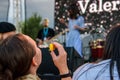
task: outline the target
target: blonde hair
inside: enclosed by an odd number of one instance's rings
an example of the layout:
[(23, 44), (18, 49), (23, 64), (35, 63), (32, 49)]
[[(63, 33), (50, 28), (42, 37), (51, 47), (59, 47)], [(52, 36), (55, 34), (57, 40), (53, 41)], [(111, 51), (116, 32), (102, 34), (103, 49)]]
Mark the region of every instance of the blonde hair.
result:
[(49, 19), (46, 18), (43, 20), (43, 24), (45, 22), (49, 23)]

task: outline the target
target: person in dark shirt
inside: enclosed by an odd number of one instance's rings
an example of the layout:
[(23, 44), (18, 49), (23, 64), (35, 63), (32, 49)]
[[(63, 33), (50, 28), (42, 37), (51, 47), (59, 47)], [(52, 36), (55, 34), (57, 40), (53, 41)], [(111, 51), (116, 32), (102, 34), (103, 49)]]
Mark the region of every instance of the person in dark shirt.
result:
[(44, 44), (44, 41), (49, 40), (55, 35), (55, 31), (51, 28), (48, 27), (49, 23), (49, 20), (48, 19), (44, 19), (43, 24), (44, 28), (43, 28), (38, 32), (37, 39), (38, 44), (37, 42), (38, 46)]

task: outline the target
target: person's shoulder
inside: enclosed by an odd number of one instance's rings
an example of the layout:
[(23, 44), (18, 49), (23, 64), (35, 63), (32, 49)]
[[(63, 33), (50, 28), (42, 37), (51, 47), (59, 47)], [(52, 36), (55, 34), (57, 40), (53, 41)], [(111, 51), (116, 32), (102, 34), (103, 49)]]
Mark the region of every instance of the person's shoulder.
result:
[(42, 80), (36, 75), (29, 74), (27, 75), (22, 76), (15, 80)]
[(55, 30), (49, 27), (48, 29), (52, 31), (53, 31)]
[(38, 31), (41, 32), (43, 31), (43, 28), (42, 28)]
[(72, 79), (75, 80), (81, 79), (82, 77), (82, 80), (86, 80), (84, 79), (86, 78), (80, 75), (83, 75), (86, 71), (92, 64), (90, 63), (86, 63), (84, 64), (78, 68), (77, 69), (73, 74), (73, 75)]
[(111, 59), (106, 59), (108, 60), (104, 60), (96, 62), (92, 62), (92, 63), (94, 66), (99, 65), (109, 64), (110, 60)]
[(87, 66), (87, 68), (88, 66), (90, 70), (91, 69), (101, 67), (105, 65), (110, 64), (110, 59), (106, 60), (104, 60), (97, 62), (88, 63)]
[(48, 29), (52, 29), (53, 31), (53, 28), (49, 27), (48, 28)]
[[(90, 74), (89, 77), (90, 75), (93, 76), (93, 74), (95, 78), (95, 74), (96, 76), (98, 72), (99, 74), (99, 71), (105, 67), (105, 66), (109, 64), (110, 60), (106, 60), (96, 63), (87, 63), (79, 67), (74, 73), (73, 78), (77, 77), (75, 78), (82, 78), (79, 76), (85, 77), (82, 75)], [(96, 73), (93, 73), (94, 72)]]
[(95, 63), (97, 62), (88, 63), (84, 64), (77, 69), (76, 71), (79, 70), (84, 69), (82, 70), (87, 69), (91, 69), (96, 67), (100, 67), (107, 64), (110, 64), (110, 59), (106, 60), (105, 60)]
[(80, 19), (84, 19), (84, 17), (82, 16), (78, 16), (78, 21)]
[(81, 73), (93, 65), (92, 63), (86, 63), (84, 64), (77, 69), (74, 73), (76, 73), (81, 72)]

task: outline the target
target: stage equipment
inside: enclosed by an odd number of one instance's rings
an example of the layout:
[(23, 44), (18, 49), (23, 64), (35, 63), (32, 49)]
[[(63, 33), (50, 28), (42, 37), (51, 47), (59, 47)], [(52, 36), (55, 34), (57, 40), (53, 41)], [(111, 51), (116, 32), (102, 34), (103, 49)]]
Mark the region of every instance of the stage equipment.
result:
[(103, 57), (103, 53), (105, 40), (101, 39), (96, 39), (98, 40), (94, 40), (90, 42), (91, 53), (91, 57), (94, 59), (101, 59)]
[(82, 46), (82, 51), (83, 57), (85, 60), (89, 60), (89, 59), (91, 55), (90, 47), (89, 42), (93, 40), (93, 38), (91, 34), (84, 33), (86, 34), (81, 34)]

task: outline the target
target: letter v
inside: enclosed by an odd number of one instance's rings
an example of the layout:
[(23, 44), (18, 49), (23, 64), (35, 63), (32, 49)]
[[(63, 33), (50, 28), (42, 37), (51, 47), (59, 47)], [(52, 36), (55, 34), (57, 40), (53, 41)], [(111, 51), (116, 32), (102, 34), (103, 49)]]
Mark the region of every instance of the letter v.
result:
[(81, 1), (82, 0), (78, 1), (78, 2), (80, 6), (80, 10), (81, 8), (82, 13), (85, 13), (86, 10), (89, 2), (91, 0), (85, 0), (85, 7), (83, 7), (83, 0)]

